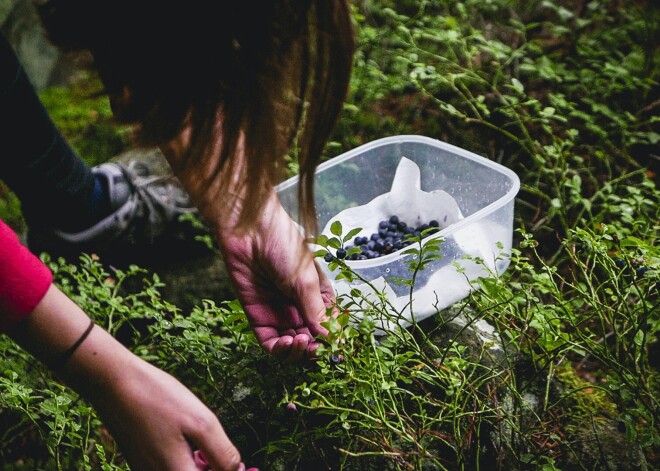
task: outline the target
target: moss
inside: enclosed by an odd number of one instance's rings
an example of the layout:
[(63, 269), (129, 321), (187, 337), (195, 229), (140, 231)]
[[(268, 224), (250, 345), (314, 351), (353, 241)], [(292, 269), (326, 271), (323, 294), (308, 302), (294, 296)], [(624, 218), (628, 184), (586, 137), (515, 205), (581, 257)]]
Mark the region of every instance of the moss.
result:
[(22, 232), (25, 228), (24, 222), (22, 217), (20, 201), (18, 199), (7, 187), (1, 180), (0, 183), (0, 219), (18, 232)]
[(570, 420), (566, 425), (567, 432), (572, 433), (584, 428), (586, 424), (591, 424), (592, 420), (602, 420), (606, 419), (610, 420), (616, 417), (618, 413), (616, 404), (611, 401), (609, 395), (606, 390), (586, 379), (581, 378), (573, 367), (569, 366), (557, 371), (557, 378), (565, 390), (565, 397), (568, 397), (570, 401), (569, 408), (569, 413), (565, 416)]
[(40, 97), (55, 124), (68, 142), (83, 159), (91, 165), (95, 165), (107, 161), (127, 148), (129, 141), (129, 128), (125, 126), (120, 126), (113, 121), (112, 112), (107, 98), (99, 93), (102, 89), (99, 80), (92, 74), (81, 74), (81, 78), (69, 87), (51, 87), (40, 92)]

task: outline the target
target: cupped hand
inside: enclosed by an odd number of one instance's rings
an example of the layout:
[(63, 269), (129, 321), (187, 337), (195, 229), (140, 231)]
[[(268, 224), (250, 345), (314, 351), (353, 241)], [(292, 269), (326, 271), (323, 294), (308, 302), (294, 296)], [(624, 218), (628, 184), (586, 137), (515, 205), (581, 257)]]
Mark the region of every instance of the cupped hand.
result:
[(260, 213), (259, 221), (244, 233), (235, 233), (232, 229), (221, 228), (216, 231), (218, 242), (237, 296), (261, 346), (274, 356), (289, 361), (297, 361), (313, 356), (320, 343), (318, 336), (326, 336), (328, 331), (320, 324), (328, 319), (328, 311), (332, 312), (335, 296), (331, 284), (319, 267), (305, 243), (298, 227), (281, 206), (274, 193)]

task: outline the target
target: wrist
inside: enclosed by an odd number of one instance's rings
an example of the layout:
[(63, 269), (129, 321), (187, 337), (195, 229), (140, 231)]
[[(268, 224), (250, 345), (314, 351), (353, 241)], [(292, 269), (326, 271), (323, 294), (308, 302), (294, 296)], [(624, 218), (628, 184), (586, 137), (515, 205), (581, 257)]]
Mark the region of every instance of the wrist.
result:
[(71, 357), (57, 373), (62, 377), (64, 381), (80, 394), (94, 403), (107, 397), (115, 394), (115, 390), (129, 378), (137, 376), (134, 372), (140, 360), (107, 332), (101, 328), (94, 328), (83, 342), (76, 350)]
[(30, 315), (8, 333), (11, 338), (43, 363), (50, 366), (59, 362), (62, 366), (55, 371), (64, 381), (80, 394), (91, 399), (106, 392), (120, 379), (129, 373), (139, 359), (129, 351), (101, 327), (94, 325), (89, 317), (69, 298), (54, 285), (51, 285), (43, 298)]

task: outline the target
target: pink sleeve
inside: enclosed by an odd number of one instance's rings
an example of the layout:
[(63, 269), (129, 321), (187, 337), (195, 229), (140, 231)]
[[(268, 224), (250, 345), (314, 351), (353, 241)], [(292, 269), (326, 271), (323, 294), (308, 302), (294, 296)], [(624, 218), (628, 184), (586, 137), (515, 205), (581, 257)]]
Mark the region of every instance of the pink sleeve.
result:
[(0, 330), (6, 330), (31, 313), (44, 296), (53, 280), (52, 272), (41, 260), (29, 251), (20, 241), (14, 231), (0, 219)]

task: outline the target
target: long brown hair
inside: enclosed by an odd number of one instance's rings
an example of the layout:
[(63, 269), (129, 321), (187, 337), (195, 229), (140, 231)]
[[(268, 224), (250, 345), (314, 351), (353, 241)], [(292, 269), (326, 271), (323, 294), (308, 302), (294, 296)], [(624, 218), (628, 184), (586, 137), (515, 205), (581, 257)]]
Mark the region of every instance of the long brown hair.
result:
[[(230, 180), (238, 181), (240, 192), (246, 198), (239, 222), (240, 227), (250, 226), (272, 186), (282, 179), (287, 155), (296, 144), (298, 150), (300, 218), (308, 232), (314, 232), (314, 173), (324, 147), (338, 119), (348, 89), (355, 43), (349, 0), (279, 0), (215, 2), (207, 0), (172, 2), (149, 0), (50, 0), (39, 7), (45, 29), (54, 43), (65, 49), (90, 51), (118, 121), (136, 125), (137, 144), (147, 146), (160, 145), (174, 139), (186, 125), (190, 127), (190, 145), (183, 159), (172, 164), (177, 175), (195, 175), (197, 189), (218, 188), (218, 177), (223, 187)], [(200, 166), (209, 168), (209, 143), (219, 147), (219, 157), (208, 172), (197, 172)], [(241, 167), (234, 157), (239, 143), (245, 149), (245, 165)]]

